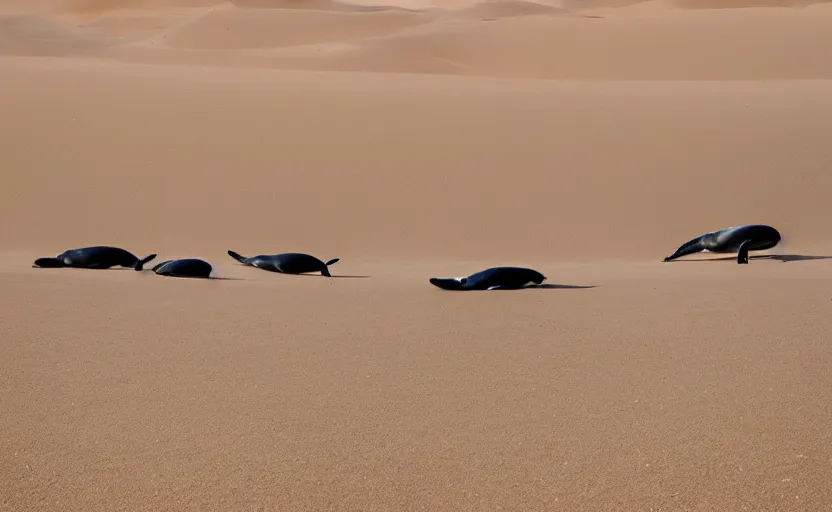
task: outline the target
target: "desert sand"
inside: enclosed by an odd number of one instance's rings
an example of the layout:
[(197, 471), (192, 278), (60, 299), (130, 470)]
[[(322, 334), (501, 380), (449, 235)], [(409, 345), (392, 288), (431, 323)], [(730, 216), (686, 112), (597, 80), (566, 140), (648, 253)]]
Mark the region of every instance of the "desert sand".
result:
[[(273, 511), (819, 511), (832, 509), (832, 203), (832, 4), (791, 0), (563, 0), (391, 0), (386, 4), (316, 0), (3, 0), (0, 4), (0, 290), (0, 511), (268, 510)], [(170, 279), (147, 272), (32, 268), (33, 259), (88, 245), (118, 245), (143, 256), (204, 258), (220, 280)], [(783, 244), (746, 264), (708, 254), (662, 263), (680, 244), (704, 232), (746, 223), (771, 223), (784, 234)], [(548, 288), (503, 292), (446, 293), (430, 285), (427, 278), (465, 275), (492, 265), (529, 265), (548, 276)], [(341, 260), (330, 269), (336, 277), (278, 275), (239, 265), (225, 254), (229, 248), (246, 255), (298, 251)]]

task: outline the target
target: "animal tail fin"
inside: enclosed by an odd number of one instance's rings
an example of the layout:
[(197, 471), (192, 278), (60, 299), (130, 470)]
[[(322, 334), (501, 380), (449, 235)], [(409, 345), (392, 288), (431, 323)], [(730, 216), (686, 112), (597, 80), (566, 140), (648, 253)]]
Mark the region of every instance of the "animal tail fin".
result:
[(137, 271), (142, 271), (145, 264), (154, 259), (158, 255), (154, 254), (152, 254), (145, 257), (145, 258), (138, 261), (135, 267), (136, 272)]
[(339, 261), (339, 258), (335, 258), (326, 262), (325, 265), (324, 269), (322, 269), (321, 274), (326, 277), (332, 277), (327, 267)]
[(238, 253), (235, 252), (231, 250), (228, 250), (227, 253), (233, 258), (239, 262), (244, 263), (246, 258)]

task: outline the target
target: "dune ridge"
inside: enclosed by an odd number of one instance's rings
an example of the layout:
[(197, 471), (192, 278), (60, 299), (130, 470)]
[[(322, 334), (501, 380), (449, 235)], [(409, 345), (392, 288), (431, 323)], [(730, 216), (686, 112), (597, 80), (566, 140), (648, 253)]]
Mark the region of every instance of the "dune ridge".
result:
[(163, 36), (164, 44), (179, 48), (212, 49), (271, 48), (306, 44), (348, 41), (352, 38), (371, 38), (397, 32), (405, 28), (429, 22), (430, 18), (426, 18), (420, 15), (393, 11), (381, 13), (370, 13), (312, 12), (305, 10), (296, 10), (284, 12), (268, 9), (213, 10), (212, 12)]
[[(806, 9), (683, 11), (666, 8), (661, 16), (595, 16), (530, 2), (491, 1), (450, 10), (369, 10), (332, 9), (329, 2), (306, 4), (275, 4), (270, 8), (223, 6), (179, 12), (155, 20), (146, 13), (132, 23), (124, 14), (111, 14), (78, 25), (34, 16), (5, 18), (3, 53), (42, 56), (72, 54), (129, 62), (161, 64), (394, 73), (418, 73), (558, 79), (673, 80), (753, 80), (830, 78), (826, 57), (832, 50), (832, 44), (825, 35), (832, 12), (825, 5)], [(735, 30), (737, 22), (749, 27), (745, 32)]]

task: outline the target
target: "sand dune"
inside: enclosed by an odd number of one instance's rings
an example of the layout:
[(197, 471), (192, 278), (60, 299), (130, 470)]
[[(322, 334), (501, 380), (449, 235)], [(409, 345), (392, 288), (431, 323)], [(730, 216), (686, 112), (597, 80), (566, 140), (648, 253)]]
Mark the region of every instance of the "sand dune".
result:
[[(561, 5), (566, 8), (575, 10), (605, 8), (612, 8), (617, 9), (637, 6), (640, 10), (648, 9), (655, 11), (660, 11), (669, 8), (701, 9), (740, 9), (764, 7), (800, 8), (820, 4), (829, 3), (829, 0), (727, 0), (723, 1), (715, 0), (562, 0)], [(613, 9), (612, 13), (622, 13)]]
[(754, 7), (784, 7), (791, 8), (812, 6), (810, 5), (829, 3), (829, 0), (724, 0), (672, 0), (671, 5), (678, 7), (693, 9), (730, 9)]
[(153, 10), (161, 8), (192, 7), (200, 7), (221, 5), (226, 3), (226, 0), (59, 0), (59, 12), (69, 12), (79, 14), (101, 14), (114, 11), (129, 10)]
[(231, 4), (239, 8), (269, 9), (292, 10), (330, 11), (349, 12), (369, 12), (392, 11), (406, 11), (409, 9), (394, 5), (377, 5), (375, 4), (365, 5), (348, 2), (344, 2), (333, 0), (229, 0)]
[(524, 11), (531, 4), (493, 3), (445, 12), (356, 12), (308, 9), (266, 9), (223, 7), (200, 11), (166, 22), (143, 17), (132, 23), (123, 17), (106, 17), (79, 26), (31, 17), (6, 19), (4, 53), (26, 55), (61, 55), (70, 50), (127, 62), (189, 64), (261, 68), (449, 74), (505, 77), (652, 80), (753, 80), (830, 78), (827, 55), (832, 54), (832, 43), (826, 35), (832, 12), (827, 6), (790, 10), (747, 9), (688, 12), (666, 8), (663, 15), (631, 15), (599, 18), (543, 8), (547, 14), (530, 14)]
[(81, 29), (33, 15), (10, 15), (0, 17), (0, 54), (27, 56), (57, 56), (75, 54), (88, 54), (105, 46), (106, 42), (99, 37), (87, 33)]
[[(806, 2), (633, 0), (415, 0), (338, 2), (323, 0), (136, 0), (126, 1), (4, 0), (0, 5), (0, 173), (0, 306), (0, 510), (749, 510), (812, 511), (829, 508), (828, 461), (832, 458), (829, 289), (832, 282), (832, 173), (831, 6)], [(213, 264), (215, 280), (179, 280), (131, 270), (35, 269), (32, 261), (72, 247), (113, 244), (163, 259), (198, 256)], [(742, 266), (729, 255), (697, 255), (672, 264), (660, 260), (700, 233), (743, 223), (772, 223), (784, 234), (784, 244)], [(431, 287), (428, 278), (462, 276), (492, 265), (530, 265), (547, 275), (547, 287), (512, 292), (454, 293)], [(335, 278), (277, 275), (237, 264), (225, 251), (247, 254), (299, 251), (341, 260), (331, 268)]]
[[(14, 194), (3, 198), (6, 244), (22, 249), (36, 240), (63, 245), (96, 236), (102, 225), (94, 219), (113, 208), (132, 226), (120, 236), (154, 245), (223, 251), (214, 240), (253, 244), (266, 233), (278, 233), (282, 244), (349, 250), (352, 257), (368, 253), (400, 258), (471, 258), (481, 254), (518, 258), (658, 258), (692, 232), (755, 219), (780, 224), (801, 244), (823, 244), (828, 237), (826, 192), (832, 178), (821, 170), (829, 156), (825, 136), (832, 128), (832, 98), (826, 81), (779, 83), (569, 83), (340, 74), (118, 66), (91, 63), (72, 70), (33, 60), (24, 73), (8, 63), (4, 69), (10, 94), (1, 101), (8, 116), (21, 119), (5, 159)], [(43, 202), (65, 210), (79, 199), (85, 205), (74, 221), (57, 221)], [(15, 98), (24, 93), (42, 107), (34, 118)], [(101, 195), (98, 184), (103, 178), (118, 183)], [(44, 140), (62, 140), (47, 152), (37, 150)], [(274, 211), (304, 212), (302, 222)], [(636, 235), (621, 225), (643, 226), (644, 234)], [(62, 83), (62, 95), (54, 95), (51, 83)], [(150, 107), (166, 104), (165, 117)], [(503, 242), (493, 246), (495, 229)], [(607, 221), (614, 210), (617, 223)]]
[(377, 37), (430, 21), (430, 19), (416, 14), (398, 12), (368, 13), (356, 14), (333, 12), (312, 12), (305, 10), (279, 11), (268, 9), (232, 9), (228, 10), (215, 10), (196, 20), (164, 35), (164, 42), (172, 47), (203, 49), (219, 48), (223, 49), (262, 48), (345, 41), (355, 38)]
[[(373, 40), (335, 52), (306, 56), (307, 60), (320, 58), (322, 68), (408, 72), (415, 64), (421, 72), (425, 62), (439, 60), (454, 63), (457, 73), (491, 76), (562, 78), (705, 80), (735, 80), (793, 78), (829, 78), (829, 69), (826, 57), (832, 50), (832, 44), (825, 35), (832, 10), (819, 13), (772, 13), (757, 11), (750, 14), (731, 13), (715, 20), (713, 16), (669, 15), (659, 18), (589, 19), (554, 18), (538, 16), (506, 19), (493, 23), (474, 23), (458, 26), (443, 24), (426, 26), (424, 30)], [(734, 23), (747, 18), (748, 33), (736, 31)], [(791, 35), (782, 37), (783, 30)]]
[(512, 0), (486, 0), (460, 10), (459, 14), (475, 18), (482, 18), (489, 19), (493, 18), (510, 17), (561, 13), (565, 11), (556, 7), (535, 2)]

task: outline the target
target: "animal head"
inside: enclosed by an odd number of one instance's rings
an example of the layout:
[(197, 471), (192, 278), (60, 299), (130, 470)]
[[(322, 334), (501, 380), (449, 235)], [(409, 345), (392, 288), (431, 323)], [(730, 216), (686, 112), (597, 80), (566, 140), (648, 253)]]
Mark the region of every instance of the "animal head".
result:
[(34, 262), (34, 266), (42, 268), (60, 268), (66, 266), (64, 261), (58, 258), (39, 258)]
[(468, 281), (466, 277), (459, 277), (457, 278), (431, 278), (430, 283), (440, 288), (447, 290), (461, 290), (464, 288)]

